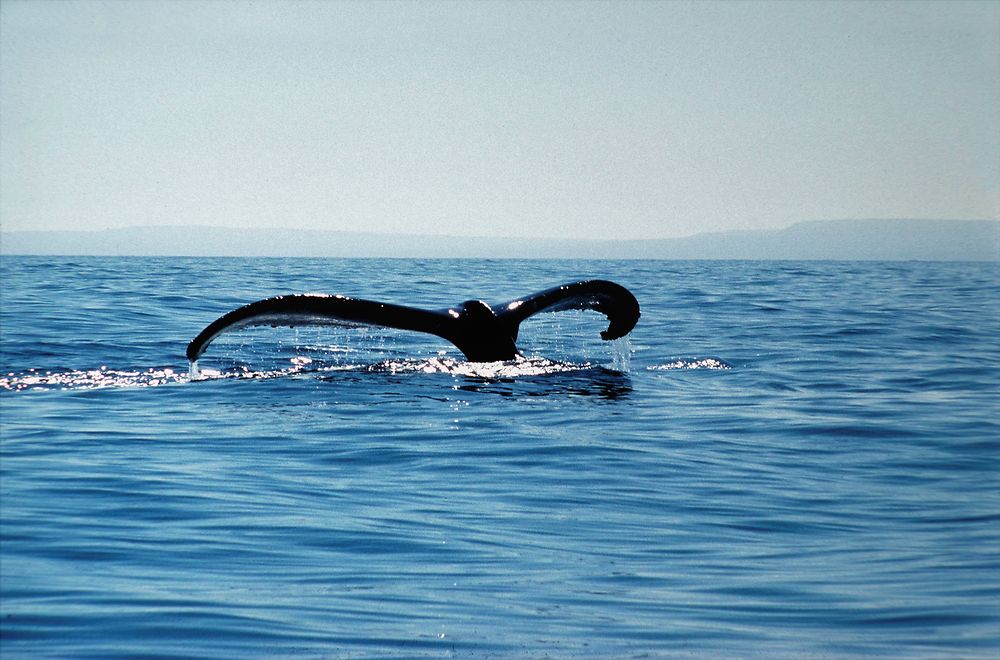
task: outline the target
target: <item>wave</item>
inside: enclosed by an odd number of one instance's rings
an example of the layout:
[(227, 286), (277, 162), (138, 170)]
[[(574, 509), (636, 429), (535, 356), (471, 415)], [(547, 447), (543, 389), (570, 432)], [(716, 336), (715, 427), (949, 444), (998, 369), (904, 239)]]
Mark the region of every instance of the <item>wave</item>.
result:
[(660, 364), (647, 366), (646, 369), (652, 371), (666, 370), (689, 369), (727, 370), (732, 369), (731, 365), (721, 360), (714, 358), (697, 358), (693, 359), (679, 359), (671, 362)]
[(118, 370), (101, 366), (100, 368), (88, 370), (44, 370), (28, 369), (22, 372), (9, 372), (0, 377), (0, 390), (19, 392), (35, 390), (55, 390), (152, 387), (189, 381), (188, 375), (168, 367)]
[(596, 366), (589, 363), (575, 363), (561, 362), (539, 357), (521, 357), (510, 361), (486, 363), (475, 363), (456, 358), (438, 357), (427, 359), (389, 359), (371, 364), (364, 363), (328, 365), (308, 357), (297, 356), (290, 359), (288, 367), (269, 369), (254, 369), (242, 364), (224, 369), (200, 368), (194, 363), (187, 374), (169, 367), (159, 367), (124, 369), (111, 369), (105, 366), (86, 370), (44, 370), (29, 369), (19, 372), (9, 372), (0, 377), (0, 391), (16, 392), (113, 388), (144, 388), (222, 379), (256, 379), (260, 380), (298, 375), (330, 376), (340, 372), (375, 372), (395, 374), (443, 374), (487, 380), (510, 379), (590, 370)]

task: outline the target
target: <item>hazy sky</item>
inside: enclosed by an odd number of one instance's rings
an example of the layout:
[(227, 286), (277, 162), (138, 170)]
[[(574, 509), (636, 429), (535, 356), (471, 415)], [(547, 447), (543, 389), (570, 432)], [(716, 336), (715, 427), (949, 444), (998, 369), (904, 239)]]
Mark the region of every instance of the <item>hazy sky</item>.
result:
[(704, 231), (785, 226), (798, 220), (877, 217), (996, 218), (1000, 213), (1000, 2), (886, 3), (472, 2), (89, 2), (3, 0), (0, 11), (0, 223), (5, 230), (199, 224), (510, 236), (672, 237)]

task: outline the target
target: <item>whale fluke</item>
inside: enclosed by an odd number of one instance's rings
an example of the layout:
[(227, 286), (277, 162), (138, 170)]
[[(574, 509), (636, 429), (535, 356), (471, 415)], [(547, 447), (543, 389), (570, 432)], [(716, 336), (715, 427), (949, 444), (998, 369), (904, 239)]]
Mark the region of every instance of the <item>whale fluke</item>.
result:
[(518, 354), (516, 343), (520, 323), (534, 314), (567, 310), (594, 310), (608, 317), (609, 327), (600, 333), (603, 339), (612, 340), (628, 334), (640, 318), (639, 303), (628, 289), (607, 280), (588, 280), (561, 285), (492, 307), (481, 300), (470, 300), (445, 310), (431, 311), (407, 306), (346, 297), (341, 295), (297, 294), (278, 296), (257, 301), (231, 311), (209, 324), (187, 346), (187, 357), (193, 364), (215, 338), (228, 331), (255, 325), (285, 326), (308, 325), (372, 325), (433, 334), (453, 343), (470, 362), (494, 362), (514, 359)]

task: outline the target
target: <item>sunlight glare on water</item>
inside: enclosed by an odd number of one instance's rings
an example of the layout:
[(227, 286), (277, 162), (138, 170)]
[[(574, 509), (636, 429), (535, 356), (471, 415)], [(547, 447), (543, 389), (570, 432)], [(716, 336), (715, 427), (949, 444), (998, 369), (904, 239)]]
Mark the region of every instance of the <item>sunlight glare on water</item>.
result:
[(149, 387), (188, 382), (188, 376), (177, 373), (171, 368), (149, 368), (145, 370), (122, 370), (102, 368), (83, 371), (75, 370), (66, 371), (29, 369), (21, 373), (9, 372), (0, 378), (0, 390), (16, 391), (35, 390), (57, 390), (80, 389)]

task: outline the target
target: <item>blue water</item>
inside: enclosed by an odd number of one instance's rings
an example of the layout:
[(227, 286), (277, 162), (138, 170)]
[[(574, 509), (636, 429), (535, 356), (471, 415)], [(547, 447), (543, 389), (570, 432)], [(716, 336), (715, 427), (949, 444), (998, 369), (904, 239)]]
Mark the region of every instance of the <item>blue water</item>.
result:
[[(630, 657), (807, 656), (997, 657), (1000, 649), (1000, 268), (997, 264), (768, 262), (380, 261), (3, 257), (0, 297), (0, 653), (4, 657)], [(222, 336), (200, 361), (202, 379), (189, 380), (185, 344), (212, 319), (246, 302), (280, 293), (327, 292), (440, 308), (477, 296), (496, 303), (573, 279), (611, 278), (634, 291), (643, 315), (627, 342), (601, 343), (602, 316), (585, 312), (542, 315), (525, 322), (518, 344), (529, 359), (508, 365), (467, 365), (455, 349), (430, 335), (338, 328), (254, 328)]]

